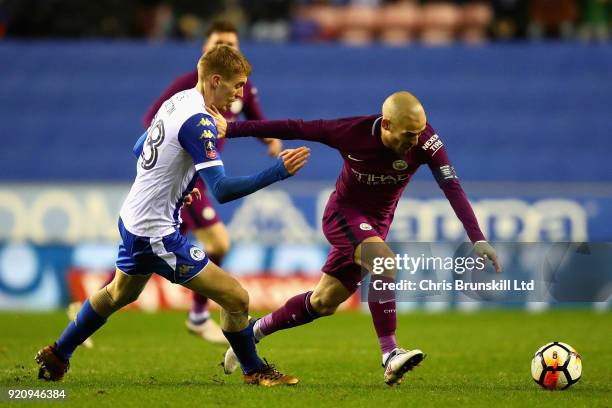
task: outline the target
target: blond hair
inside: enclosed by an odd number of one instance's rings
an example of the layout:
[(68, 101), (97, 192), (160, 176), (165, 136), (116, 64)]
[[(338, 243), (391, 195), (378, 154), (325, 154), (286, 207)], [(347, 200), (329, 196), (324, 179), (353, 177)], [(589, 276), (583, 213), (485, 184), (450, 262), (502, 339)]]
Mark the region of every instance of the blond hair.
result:
[(220, 75), (225, 78), (229, 78), (242, 74), (249, 76), (252, 69), (250, 64), (244, 55), (234, 48), (226, 45), (218, 45), (209, 50), (199, 59), (197, 67), (199, 81), (203, 82), (204, 79), (216, 74)]

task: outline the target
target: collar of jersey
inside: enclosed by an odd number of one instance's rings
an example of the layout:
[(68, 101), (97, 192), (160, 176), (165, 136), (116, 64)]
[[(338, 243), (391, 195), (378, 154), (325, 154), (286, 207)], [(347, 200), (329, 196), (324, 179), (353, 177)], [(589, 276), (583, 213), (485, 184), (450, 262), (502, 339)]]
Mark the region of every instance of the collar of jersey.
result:
[(380, 135), (380, 131), (382, 116), (381, 116), (376, 119), (375, 120), (372, 126), (372, 132), (371, 130), (372, 136), (377, 136), (377, 130)]
[(205, 105), (204, 95), (203, 95), (198, 91), (197, 86), (191, 89), (191, 90), (195, 92), (198, 95), (201, 100), (201, 105), (204, 111), (204, 113), (208, 115), (208, 113), (206, 110), (206, 103)]

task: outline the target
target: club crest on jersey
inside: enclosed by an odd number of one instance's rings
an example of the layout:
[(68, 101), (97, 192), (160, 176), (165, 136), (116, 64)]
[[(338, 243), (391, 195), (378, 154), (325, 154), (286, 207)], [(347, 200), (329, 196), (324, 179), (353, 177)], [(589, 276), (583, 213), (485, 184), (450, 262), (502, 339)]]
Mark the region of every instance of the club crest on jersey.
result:
[(369, 231), (373, 229), (373, 228), (370, 224), (366, 223), (361, 223), (359, 227), (360, 227), (361, 230), (365, 231)]
[(205, 129), (202, 133), (200, 137), (200, 139), (210, 139), (214, 138), (214, 134), (211, 130), (207, 129)]
[(207, 118), (201, 118), (201, 119), (197, 126), (212, 127), (213, 125), (213, 123)]
[(205, 143), (206, 157), (209, 159), (216, 159), (217, 157), (217, 153), (215, 147), (215, 145), (213, 141), (209, 139)]
[(392, 165), (392, 167), (396, 170), (400, 171), (405, 170), (408, 166), (408, 164), (403, 160), (395, 160)]
[(194, 260), (199, 261), (203, 260), (205, 258), (205, 254), (203, 250), (197, 247), (191, 247), (190, 250), (190, 255)]

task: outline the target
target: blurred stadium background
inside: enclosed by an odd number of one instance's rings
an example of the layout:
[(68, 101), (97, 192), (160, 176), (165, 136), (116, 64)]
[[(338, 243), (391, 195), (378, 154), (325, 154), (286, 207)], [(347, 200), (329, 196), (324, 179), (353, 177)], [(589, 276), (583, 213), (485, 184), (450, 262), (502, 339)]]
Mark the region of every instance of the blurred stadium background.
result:
[[(142, 116), (147, 108), (175, 76), (192, 70), (199, 55), (203, 34), (212, 18), (229, 18), (241, 28), (242, 49), (254, 66), (253, 79), (267, 118), (329, 118), (376, 113), (387, 94), (400, 89), (410, 90), (422, 99), (431, 122), (443, 139), (486, 235), (493, 241), (612, 241), (612, 174), (608, 160), (612, 149), (610, 103), (612, 92), (612, 49), (609, 39), (612, 2), (603, 0), (389, 1), (377, 0), (345, 1), (95, 1), (0, 1), (0, 119), (3, 144), (0, 153), (0, 310), (49, 310), (59, 308), (97, 288), (114, 268), (118, 237), (116, 222), (120, 205), (136, 172), (131, 149), (142, 130)], [(246, 283), (255, 309), (270, 309), (317, 281), (328, 249), (320, 227), (321, 213), (342, 162), (335, 151), (312, 143), (312, 158), (307, 169), (294, 178), (236, 202), (216, 207), (231, 231), (232, 249), (223, 266)], [(410, 183), (398, 208), (389, 240), (396, 241), (460, 242), (466, 239), (463, 229), (426, 168)], [(250, 174), (270, 163), (263, 146), (255, 140), (228, 141), (222, 158), (231, 175)], [(147, 310), (189, 307), (189, 295), (181, 288), (159, 279), (149, 284), (135, 307)], [(533, 257), (522, 257), (516, 270), (534, 271)], [(360, 307), (355, 298), (347, 307)], [(597, 305), (607, 310), (610, 302)]]

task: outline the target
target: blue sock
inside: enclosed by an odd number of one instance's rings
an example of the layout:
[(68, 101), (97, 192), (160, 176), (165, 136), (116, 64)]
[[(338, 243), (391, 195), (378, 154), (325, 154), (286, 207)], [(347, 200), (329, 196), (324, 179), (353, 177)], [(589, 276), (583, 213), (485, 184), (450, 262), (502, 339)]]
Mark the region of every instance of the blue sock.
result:
[(70, 359), (75, 349), (103, 325), (106, 323), (107, 319), (98, 315), (91, 306), (89, 299), (86, 300), (76, 317), (75, 321), (70, 322), (69, 324), (56, 342), (56, 350), (59, 355), (67, 361)]
[(253, 327), (250, 323), (246, 328), (238, 332), (231, 332), (223, 331), (224, 334), (239, 360), (244, 373), (248, 374), (264, 365), (257, 353), (253, 333)]

